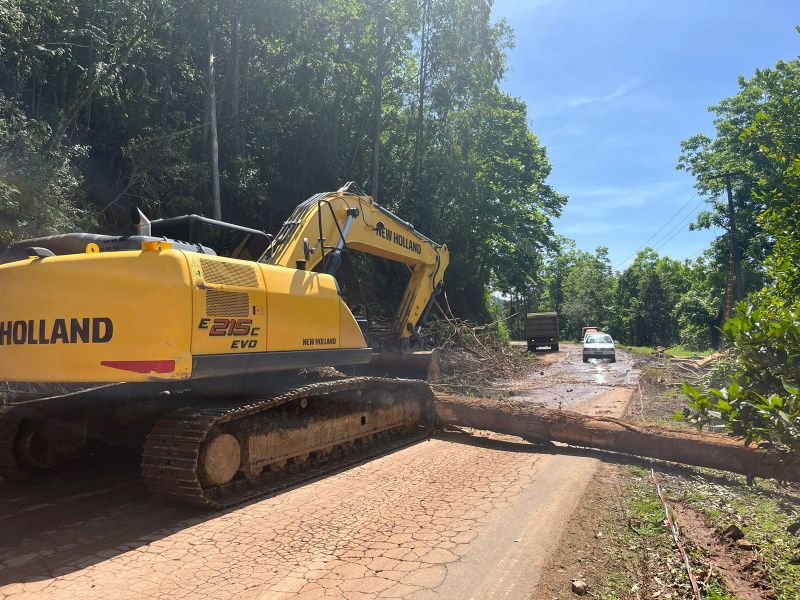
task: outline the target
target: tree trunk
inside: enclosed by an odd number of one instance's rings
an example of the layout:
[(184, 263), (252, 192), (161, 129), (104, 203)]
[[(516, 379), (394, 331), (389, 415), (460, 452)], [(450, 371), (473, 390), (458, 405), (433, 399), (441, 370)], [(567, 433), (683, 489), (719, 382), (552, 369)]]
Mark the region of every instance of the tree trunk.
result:
[(31, 68), (31, 114), (35, 119), (38, 115), (38, 109), (37, 111), (39, 97), (40, 89), (41, 88), (37, 89), (37, 78), (36, 63), (34, 62)]
[[(251, 6), (249, 2), (244, 4), (244, 9), (240, 23), (240, 82), (239, 93), (240, 115), (238, 123), (240, 133), (243, 137), (248, 135), (250, 126), (249, 111), (250, 64), (253, 34), (251, 24)], [(246, 143), (242, 143), (242, 150), (246, 148)]]
[(377, 49), (375, 83), (373, 102), (373, 137), (372, 160), (371, 194), (373, 198), (378, 199), (380, 160), (380, 145), (382, 110), (382, 97), (383, 75), (385, 60), (385, 26), (386, 8), (382, 3), (378, 10), (376, 27)]
[(509, 401), (504, 402), (451, 395), (437, 395), (436, 410), (440, 419), (449, 424), (487, 430), (520, 437), (533, 442), (556, 442), (716, 469), (752, 476), (800, 482), (800, 461), (781, 463), (782, 454), (774, 449), (745, 446), (742, 441), (723, 435), (644, 423), (634, 423), (614, 418), (585, 415), (573, 412), (535, 407), (525, 403)]
[(417, 92), (417, 112), (413, 164), (412, 189), (416, 190), (419, 188), (420, 166), (422, 147), (424, 139), (424, 105), (427, 81), (428, 42), (429, 26), (429, 0), (423, 0), (421, 7), (421, 25), (419, 59), (418, 87)]
[(230, 160), (235, 179), (238, 185), (238, 160), (242, 150), (242, 138), (240, 104), (240, 32), (241, 10), (238, 0), (234, 0), (232, 8), (231, 25), (231, 59), (230, 89), (231, 99), (230, 103), (232, 115), (233, 135), (234, 139), (233, 146), (233, 155)]
[(210, 6), (208, 11), (207, 34), (208, 56), (207, 83), (208, 121), (209, 144), (208, 156), (211, 179), (212, 217), (217, 220), (221, 220), (221, 209), (219, 175), (219, 158), (217, 124), (217, 116), (215, 74), (214, 37), (212, 10)]

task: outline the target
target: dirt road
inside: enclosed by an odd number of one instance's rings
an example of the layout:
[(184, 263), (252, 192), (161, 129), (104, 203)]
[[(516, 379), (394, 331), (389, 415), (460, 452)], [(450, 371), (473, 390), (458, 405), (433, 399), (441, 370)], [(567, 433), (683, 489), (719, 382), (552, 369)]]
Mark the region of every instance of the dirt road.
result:
[[(570, 513), (598, 468), (598, 459), (574, 454), (555, 454), (513, 438), (480, 432), (474, 435), (447, 433), (331, 476), (233, 510), (209, 514), (150, 500), (129, 469), (97, 474), (75, 473), (64, 482), (24, 488), (0, 481), (0, 598), (347, 598), (537, 598), (537, 584)], [(623, 415), (637, 377), (630, 358), (620, 352), (617, 364), (581, 363), (579, 347), (564, 345), (561, 353), (542, 362), (527, 379), (510, 386), (516, 398), (598, 414)]]

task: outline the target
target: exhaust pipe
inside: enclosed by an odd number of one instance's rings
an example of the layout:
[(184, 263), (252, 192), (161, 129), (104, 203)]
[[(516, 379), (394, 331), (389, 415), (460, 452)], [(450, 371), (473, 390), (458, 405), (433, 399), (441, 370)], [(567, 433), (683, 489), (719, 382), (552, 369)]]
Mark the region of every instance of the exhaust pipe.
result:
[(137, 206), (133, 214), (134, 218), (134, 222), (136, 226), (137, 230), (137, 234), (141, 236), (151, 236), (151, 222)]

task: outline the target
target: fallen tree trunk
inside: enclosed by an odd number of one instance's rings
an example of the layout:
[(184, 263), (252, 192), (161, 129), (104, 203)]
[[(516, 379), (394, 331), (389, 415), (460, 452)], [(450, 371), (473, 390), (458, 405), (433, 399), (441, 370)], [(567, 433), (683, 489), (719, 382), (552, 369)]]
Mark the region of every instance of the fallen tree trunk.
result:
[(437, 395), (435, 405), (438, 416), (445, 423), (517, 436), (538, 443), (557, 442), (698, 466), (718, 469), (746, 475), (796, 482), (800, 481), (800, 460), (786, 461), (784, 455), (778, 449), (747, 446), (742, 441), (724, 435), (652, 424), (631, 422), (609, 417), (591, 416), (569, 411), (541, 408), (517, 401), (497, 401), (453, 395)]

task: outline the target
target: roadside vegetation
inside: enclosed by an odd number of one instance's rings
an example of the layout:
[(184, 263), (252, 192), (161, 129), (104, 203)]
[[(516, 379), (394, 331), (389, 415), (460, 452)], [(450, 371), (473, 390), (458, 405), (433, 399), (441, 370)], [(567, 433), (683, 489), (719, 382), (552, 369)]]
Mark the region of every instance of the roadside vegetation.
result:
[(727, 541), (733, 552), (733, 545), (738, 550), (746, 549), (753, 554), (750, 564), (753, 575), (762, 577), (772, 589), (776, 598), (787, 600), (800, 597), (800, 548), (796, 533), (800, 523), (800, 490), (784, 487), (772, 482), (760, 481), (754, 486), (748, 486), (743, 477), (714, 473), (700, 469), (695, 476), (667, 476), (666, 483), (673, 487), (672, 494), (677, 500), (703, 515), (709, 528), (720, 534), (733, 525), (740, 530), (742, 538)]
[[(748, 481), (745, 477), (701, 468), (679, 467), (656, 463), (656, 471), (666, 492), (668, 502), (674, 510), (685, 542), (689, 548), (694, 569), (700, 580), (711, 574), (709, 581), (718, 581), (717, 590), (707, 589), (707, 598), (770, 598), (787, 599), (800, 597), (800, 486), (765, 480)], [(647, 360), (643, 371), (644, 403), (631, 411), (647, 421), (661, 422), (669, 412), (684, 403), (678, 383), (682, 377), (670, 363)], [(633, 483), (653, 493), (648, 471), (631, 466), (631, 472), (642, 480)], [(718, 418), (713, 422), (718, 425), (723, 422)]]
[[(663, 350), (665, 355), (677, 358), (702, 358), (710, 356), (714, 353), (714, 349), (710, 348), (703, 350), (694, 350), (682, 345), (677, 345)], [(653, 355), (656, 353), (656, 347), (650, 346), (633, 346), (619, 343), (618, 347), (638, 354)]]
[[(591, 485), (591, 493), (570, 520), (569, 541), (553, 562), (561, 567), (550, 577), (551, 597), (565, 600), (574, 596), (569, 590), (569, 580), (579, 577), (586, 582), (592, 597), (610, 600), (692, 597), (688, 575), (665, 522), (665, 515), (650, 475), (651, 463), (665, 495), (704, 599), (721, 600), (787, 600), (800, 597), (800, 486), (764, 480), (749, 482), (745, 477), (706, 469), (621, 458), (618, 464), (604, 463)], [(671, 422), (673, 412), (686, 404), (681, 388), (682, 371), (670, 360), (640, 355), (642, 396), (633, 398), (627, 419), (658, 423)]]
[[(780, 486), (771, 482), (760, 482), (750, 487), (742, 477), (695, 468), (673, 469), (664, 465), (656, 465), (656, 472), (678, 526), (703, 597), (716, 600), (769, 598), (788, 600), (800, 596), (800, 568), (798, 538), (793, 533), (800, 518), (800, 490)], [(639, 550), (652, 565), (651, 592), (661, 591), (657, 596), (691, 597), (688, 578), (664, 519), (664, 513), (655, 491), (648, 468), (632, 466), (620, 468), (619, 477), (626, 487), (622, 509), (628, 520), (627, 527), (617, 529), (615, 541), (620, 547), (611, 551), (621, 553)], [(636, 598), (643, 585), (634, 574), (618, 571), (607, 576), (601, 584), (599, 598)], [(659, 582), (662, 590), (652, 589)], [(638, 597), (657, 597), (643, 594)]]
[[(698, 190), (710, 189), (709, 171), (719, 167), (740, 172), (737, 197), (744, 217), (743, 222), (752, 229), (752, 237), (745, 237), (747, 245), (760, 239), (762, 286), (739, 304), (733, 317), (724, 324), (724, 331), (733, 351), (726, 375), (710, 385), (685, 388), (692, 412), (689, 418), (699, 426), (720, 418), (732, 434), (753, 442), (770, 443), (786, 449), (790, 454), (787, 460), (800, 460), (800, 238), (797, 233), (800, 222), (800, 140), (796, 126), (800, 111), (800, 58), (758, 72), (751, 80), (740, 79), (740, 93), (715, 106), (717, 136), (713, 139), (697, 136), (685, 144), (687, 164), (698, 179)], [(749, 245), (742, 248), (746, 256)]]
[[(631, 347), (681, 347), (685, 352), (704, 353), (719, 345), (724, 287), (724, 256), (716, 257), (711, 249), (696, 259), (681, 261), (664, 256), (647, 247), (637, 252), (631, 263), (622, 270), (614, 271), (606, 248), (600, 247), (593, 253), (577, 249), (572, 241), (561, 238), (559, 248), (551, 255), (544, 266), (539, 279), (529, 290), (530, 297), (511, 298), (505, 308), (508, 315), (516, 314), (521, 317), (526, 311), (553, 310), (559, 313), (563, 339), (579, 339), (582, 327), (589, 325), (599, 326), (616, 340)], [(521, 325), (514, 323), (512, 334), (521, 335)]]

